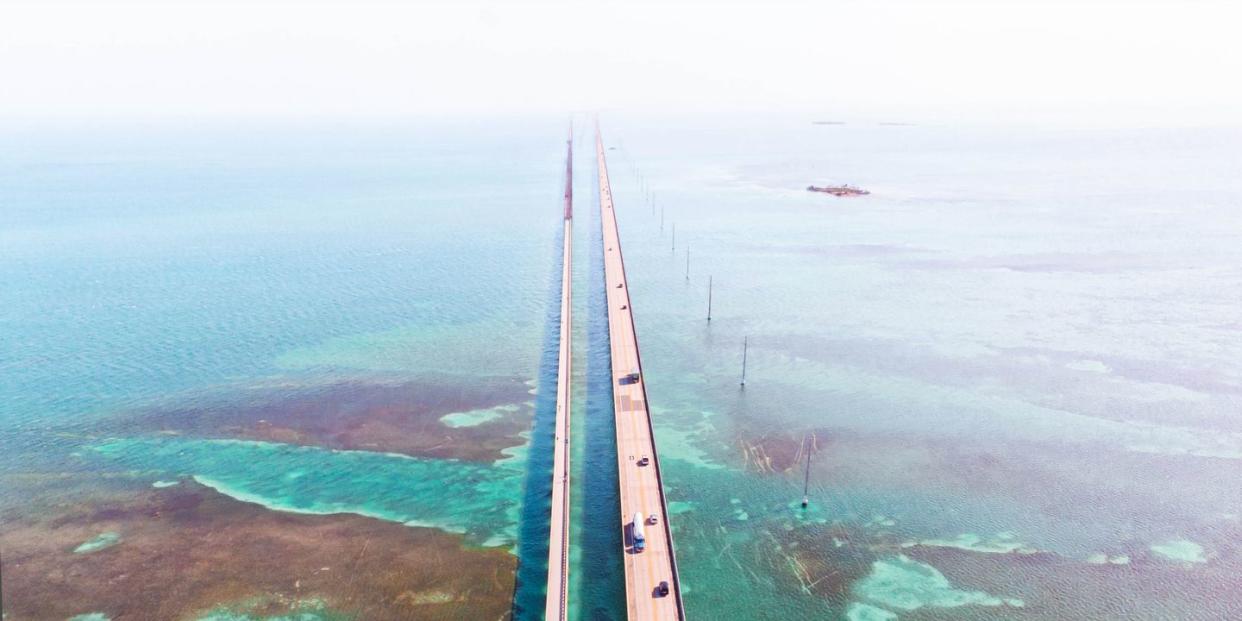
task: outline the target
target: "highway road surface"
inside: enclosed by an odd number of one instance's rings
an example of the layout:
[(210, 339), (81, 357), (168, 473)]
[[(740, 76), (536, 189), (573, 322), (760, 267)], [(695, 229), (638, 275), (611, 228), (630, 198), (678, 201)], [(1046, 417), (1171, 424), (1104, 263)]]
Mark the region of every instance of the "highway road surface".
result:
[[(603, 141), (597, 125), (596, 142), (611, 353), (618, 457), (621, 512), (619, 525), (623, 528), (625, 580), (627, 599), (627, 616), (630, 621), (684, 619), (679, 582), (658, 458), (656, 452), (635, 327), (608, 175)], [(646, 549), (640, 553), (634, 550), (631, 524), (634, 513), (640, 513), (647, 522), (644, 526)], [(661, 583), (667, 583), (668, 593), (662, 596), (657, 589)]]

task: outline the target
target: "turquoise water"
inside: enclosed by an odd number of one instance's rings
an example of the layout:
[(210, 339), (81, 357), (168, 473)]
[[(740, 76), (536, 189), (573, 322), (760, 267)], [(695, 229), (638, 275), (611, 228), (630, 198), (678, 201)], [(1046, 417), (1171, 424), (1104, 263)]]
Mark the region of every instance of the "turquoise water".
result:
[[(693, 618), (1024, 619), (1109, 618), (1228, 619), (1240, 604), (1231, 583), (1242, 566), (1235, 543), (1242, 534), (1242, 429), (1235, 420), (1242, 388), (1242, 245), (1237, 244), (1242, 134), (1221, 130), (1076, 131), (744, 122), (718, 127), (605, 118), (612, 175), (688, 612)], [(0, 508), (7, 515), (73, 502), (93, 491), (58, 482), (61, 474), (87, 478), (97, 490), (139, 490), (192, 480), (243, 501), (280, 511), (357, 514), (460, 534), (466, 544), (537, 554), (538, 504), (538, 465), (520, 445), (495, 462), (438, 459), (224, 438), (121, 433), (109, 421), (150, 410), (190, 412), (329, 385), (513, 378), (543, 388), (558, 250), (564, 120), (429, 127), (136, 128), (68, 133), (6, 130), (0, 157), (0, 272)], [(575, 503), (572, 598), (576, 619), (614, 618), (621, 596), (615, 476), (596, 195), (582, 177), (577, 181)], [(477, 431), (514, 412), (510, 404), (447, 414), (449, 428)], [(808, 509), (801, 510), (802, 474), (792, 452), (811, 433), (817, 438)], [(804, 191), (811, 184), (852, 183), (873, 190), (869, 197), (846, 201)], [(739, 387), (742, 336), (750, 340), (746, 390)], [(708, 274), (713, 278), (713, 321), (705, 322)], [(72, 545), (107, 545), (96, 529)], [(594, 170), (579, 148), (579, 177)], [(655, 191), (656, 216), (640, 188)]]
[(183, 403), (198, 391), (314, 375), (368, 377), (379, 372), (536, 375), (556, 212), (540, 208), (559, 191), (543, 182), (555, 179), (556, 153), (530, 134), (489, 136), (481, 130), (420, 128), (271, 128), (224, 127), (187, 130), (120, 129), (69, 136), (13, 133), (0, 157), (0, 179), (5, 207), (0, 214), (0, 279), (13, 284), (3, 292), (5, 425), (26, 425), (101, 415), (161, 400)]
[(77, 554), (89, 553), (108, 548), (115, 545), (121, 541), (121, 537), (118, 533), (112, 532), (104, 532), (82, 543), (73, 550)]
[(310, 514), (350, 513), (415, 526), (427, 526), (465, 535), (474, 545), (512, 545), (515, 541), (518, 504), (513, 492), (525, 470), (525, 447), (513, 457), (490, 466), (450, 460), (421, 459), (402, 455), (360, 451), (344, 451), (257, 441), (166, 438), (131, 438), (105, 441), (92, 447), (95, 457), (131, 470), (162, 477), (184, 476), (235, 499), (282, 511)]

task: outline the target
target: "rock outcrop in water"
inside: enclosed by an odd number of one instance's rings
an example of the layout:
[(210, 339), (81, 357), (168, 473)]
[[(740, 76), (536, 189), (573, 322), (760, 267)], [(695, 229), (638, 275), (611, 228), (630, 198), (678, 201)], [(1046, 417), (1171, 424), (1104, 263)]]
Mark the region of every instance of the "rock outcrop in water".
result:
[(807, 187), (808, 191), (825, 193), (840, 197), (870, 195), (869, 191), (854, 186), (848, 185), (828, 186), (817, 186), (811, 185)]

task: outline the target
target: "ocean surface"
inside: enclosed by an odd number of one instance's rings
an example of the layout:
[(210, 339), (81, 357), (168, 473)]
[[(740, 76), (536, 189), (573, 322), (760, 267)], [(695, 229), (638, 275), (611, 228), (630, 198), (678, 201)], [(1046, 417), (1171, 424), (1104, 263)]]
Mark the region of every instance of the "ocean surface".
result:
[[(603, 127), (688, 614), (696, 619), (1226, 619), (1242, 615), (1235, 578), (1242, 569), (1242, 289), (1242, 132), (1234, 130), (1085, 130), (740, 120), (683, 124), (605, 116)], [(516, 617), (537, 619), (547, 494), (540, 486), (555, 367), (564, 119), (426, 125), (141, 127), (2, 131), (0, 174), (0, 536), (19, 523), (69, 540), (49, 563), (60, 572), (141, 546), (144, 531), (96, 507), (121, 496), (193, 488), (280, 515), (357, 516), (456, 536), (463, 554), (517, 554)], [(571, 600), (577, 619), (623, 619), (615, 460), (592, 136), (582, 120), (576, 148), (574, 522)], [(189, 618), (363, 618), (327, 595), (278, 613), (242, 600), (217, 601)], [(864, 186), (869, 196), (840, 198), (805, 191), (807, 184)], [(102, 620), (120, 615), (87, 594), (73, 614)], [(74, 511), (102, 517), (66, 533), (55, 516)], [(432, 605), (463, 597), (426, 589), (410, 600)], [(391, 447), (408, 428), (437, 441)], [(404, 407), (430, 419), (399, 424), (391, 416)], [(5, 602), (23, 594), (6, 570)], [(332, 409), (313, 412), (316, 395), (331, 396)], [(243, 586), (257, 576), (223, 576), (203, 574)], [(435, 397), (406, 405), (403, 391)], [(337, 430), (338, 414), (358, 421)]]

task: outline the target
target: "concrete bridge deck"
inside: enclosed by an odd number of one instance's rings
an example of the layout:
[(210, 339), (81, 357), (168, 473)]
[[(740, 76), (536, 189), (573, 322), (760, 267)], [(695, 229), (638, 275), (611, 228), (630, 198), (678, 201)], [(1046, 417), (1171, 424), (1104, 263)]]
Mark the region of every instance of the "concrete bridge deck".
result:
[[(624, 530), (624, 560), (628, 619), (632, 621), (684, 619), (681, 593), (659, 462), (655, 444), (632, 310), (607, 169), (604, 145), (597, 125), (596, 142), (611, 354), (621, 510), (621, 525)], [(632, 537), (632, 518), (636, 512), (647, 518), (655, 515), (655, 524), (645, 518), (646, 550), (635, 553)], [(660, 595), (656, 589), (664, 581), (668, 586), (668, 595)], [(647, 465), (640, 465), (642, 458), (648, 458)], [(629, 379), (636, 372), (638, 380)]]
[(567, 612), (570, 508), (570, 447), (572, 335), (572, 162), (573, 132), (571, 126), (568, 146), (563, 226), (563, 260), (555, 434), (548, 567), (545, 616), (546, 621), (565, 621)]

